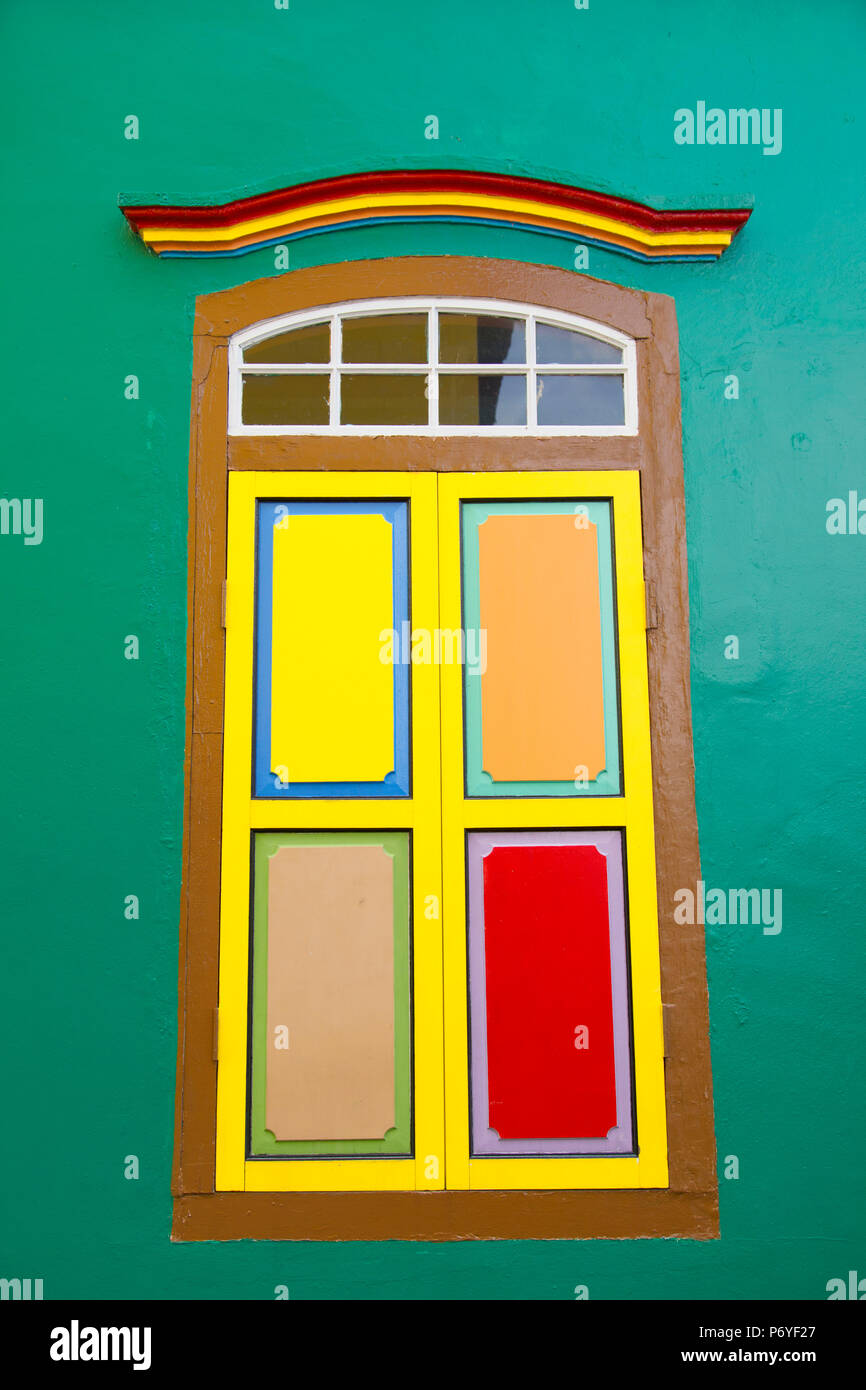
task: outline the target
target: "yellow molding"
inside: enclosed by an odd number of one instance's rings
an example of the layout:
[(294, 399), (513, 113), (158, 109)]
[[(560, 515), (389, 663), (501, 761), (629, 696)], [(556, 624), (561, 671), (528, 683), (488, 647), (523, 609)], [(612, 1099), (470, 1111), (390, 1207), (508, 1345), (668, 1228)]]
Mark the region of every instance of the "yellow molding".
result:
[(695, 246), (728, 246), (733, 234), (722, 230), (706, 231), (651, 232), (635, 224), (582, 211), (576, 213), (563, 205), (540, 202), (530, 199), (502, 197), (477, 193), (467, 194), (444, 192), (400, 194), (396, 192), (314, 202), (265, 217), (248, 219), (217, 228), (178, 226), (141, 226), (140, 234), (146, 243), (179, 242), (202, 243), (228, 241), (257, 233), (291, 228), (294, 224), (316, 218), (333, 217), (376, 208), (423, 208), (427, 206), (465, 208), (468, 213), (475, 209), (490, 209), (513, 214), (518, 220), (521, 214), (554, 220), (577, 230), (584, 228), (621, 236), (650, 247), (674, 245)]

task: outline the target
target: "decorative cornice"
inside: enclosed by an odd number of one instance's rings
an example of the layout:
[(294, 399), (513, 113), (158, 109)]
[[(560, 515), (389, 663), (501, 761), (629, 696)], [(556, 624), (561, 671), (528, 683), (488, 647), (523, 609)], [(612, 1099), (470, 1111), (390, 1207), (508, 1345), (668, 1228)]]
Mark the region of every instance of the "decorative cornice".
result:
[(536, 231), (598, 246), (644, 261), (712, 261), (720, 256), (749, 217), (751, 209), (657, 210), (636, 202), (567, 185), (521, 177), (453, 170), (376, 171), (320, 180), (218, 204), (191, 206), (144, 205), (121, 200), (121, 211), (146, 246), (162, 257), (235, 256), (301, 237), (360, 225), (425, 222), (468, 223)]

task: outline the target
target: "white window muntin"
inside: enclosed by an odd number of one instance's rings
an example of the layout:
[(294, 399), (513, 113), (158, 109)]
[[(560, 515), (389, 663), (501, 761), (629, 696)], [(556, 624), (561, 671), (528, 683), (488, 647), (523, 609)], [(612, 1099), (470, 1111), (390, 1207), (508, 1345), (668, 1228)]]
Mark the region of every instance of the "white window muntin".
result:
[[(291, 313), (259, 322), (234, 334), (229, 343), (228, 433), (232, 435), (293, 435), (421, 436), (438, 435), (487, 437), (506, 436), (631, 436), (638, 433), (636, 353), (634, 340), (604, 324), (562, 311), (498, 299), (412, 297), (356, 300)], [(340, 401), (339, 380), (342, 374), (391, 374), (426, 375), (430, 417), (426, 425), (352, 425), (339, 422)], [(525, 375), (527, 387), (527, 425), (442, 425), (438, 424), (439, 376), (455, 373), (474, 375)], [(312, 426), (247, 424), (242, 421), (242, 388), (244, 375), (296, 374), (329, 376), (330, 423)], [(624, 423), (616, 425), (538, 425), (537, 420), (537, 375), (614, 375), (623, 377)], [(522, 363), (482, 364), (438, 363), (438, 318), (441, 311), (520, 318), (525, 323), (526, 361)], [(341, 325), (345, 318), (424, 311), (428, 316), (428, 363), (343, 363)], [(580, 332), (623, 350), (623, 362), (608, 364), (537, 364), (535, 324), (540, 323)], [(330, 323), (330, 361), (319, 363), (244, 363), (243, 350), (291, 329), (319, 323)]]

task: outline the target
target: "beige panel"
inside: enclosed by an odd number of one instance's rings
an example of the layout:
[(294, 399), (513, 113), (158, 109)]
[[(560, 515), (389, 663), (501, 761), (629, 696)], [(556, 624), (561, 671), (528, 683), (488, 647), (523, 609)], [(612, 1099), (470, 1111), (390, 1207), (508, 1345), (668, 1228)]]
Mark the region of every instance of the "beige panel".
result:
[(378, 845), (336, 846), (284, 846), (270, 859), (268, 903), (268, 1039), (266, 1125), (278, 1140), (342, 1140), (382, 1138), (395, 1123), (393, 859)]

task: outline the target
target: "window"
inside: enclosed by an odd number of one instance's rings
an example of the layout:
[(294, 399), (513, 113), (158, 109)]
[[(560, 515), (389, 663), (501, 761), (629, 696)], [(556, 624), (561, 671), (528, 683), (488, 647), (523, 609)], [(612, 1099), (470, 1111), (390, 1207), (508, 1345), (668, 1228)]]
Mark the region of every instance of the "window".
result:
[(519, 473), (491, 476), (253, 472), (229, 478), (228, 593), (223, 840), (217, 1189), (248, 1191), (644, 1187), (663, 1185), (667, 1177), (639, 493), (635, 473)]
[(321, 313), (290, 315), (236, 334), (231, 343), (230, 427), (233, 433), (313, 433), (322, 431), (412, 433), (634, 434), (637, 424), (633, 341), (612, 329), (564, 313), (536, 313), (526, 305), (453, 299), (426, 301), (409, 298), (338, 306), (325, 317)]
[[(329, 266), (211, 296), (199, 303), (193, 402), (190, 685), (174, 1231), (176, 1238), (396, 1238), (714, 1235), (718, 1226), (701, 928), (673, 924), (673, 892), (699, 877), (689, 724), (687, 621), (674, 324), (669, 300), (535, 267), (442, 259)], [(593, 375), (619, 379), (634, 434), (541, 424), (547, 377), (568, 382)], [(237, 424), (247, 383), (268, 376), (325, 382), (328, 425)], [(470, 379), (473, 419), (500, 409), (480, 388), (489, 377), (518, 381), (533, 426), (443, 422), (443, 380)], [(422, 382), (441, 423), (379, 426), (388, 375)], [(346, 381), (352, 410), (365, 424), (345, 424)]]

